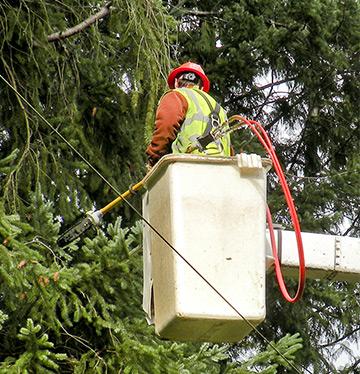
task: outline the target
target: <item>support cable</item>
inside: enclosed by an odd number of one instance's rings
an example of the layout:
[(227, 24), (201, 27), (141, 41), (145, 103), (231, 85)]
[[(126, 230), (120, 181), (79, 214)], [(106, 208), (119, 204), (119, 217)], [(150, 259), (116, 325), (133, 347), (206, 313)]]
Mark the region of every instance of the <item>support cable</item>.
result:
[[(121, 199), (138, 215), (140, 219), (148, 225), (159, 237), (171, 249), (201, 278), (235, 313), (243, 319), (245, 323), (261, 337), (265, 343), (269, 345), (297, 374), (302, 374), (300, 370), (258, 329), (255, 325), (245, 318), (243, 314), (204, 276), (164, 237), (126, 198)], [(45, 123), (48, 126), (58, 135), (73, 152), (77, 155), (117, 194), (121, 195), (119, 191), (74, 147), (67, 140), (61, 133), (52, 126), (48, 120), (36, 110), (33, 105), (31, 105), (0, 73), (0, 78), (36, 113)], [(302, 369), (311, 374), (311, 372), (306, 368), (302, 366)]]

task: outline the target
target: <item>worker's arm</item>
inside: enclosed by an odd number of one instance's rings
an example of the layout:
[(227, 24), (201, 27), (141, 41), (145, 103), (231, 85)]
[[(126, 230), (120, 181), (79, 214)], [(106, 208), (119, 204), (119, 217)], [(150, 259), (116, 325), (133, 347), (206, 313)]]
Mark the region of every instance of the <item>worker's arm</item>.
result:
[(171, 144), (175, 139), (187, 112), (188, 106), (186, 99), (179, 93), (174, 91), (171, 91), (162, 97), (157, 109), (155, 123), (155, 128), (151, 142), (146, 151), (148, 158), (148, 163), (152, 166), (163, 156), (171, 152)]

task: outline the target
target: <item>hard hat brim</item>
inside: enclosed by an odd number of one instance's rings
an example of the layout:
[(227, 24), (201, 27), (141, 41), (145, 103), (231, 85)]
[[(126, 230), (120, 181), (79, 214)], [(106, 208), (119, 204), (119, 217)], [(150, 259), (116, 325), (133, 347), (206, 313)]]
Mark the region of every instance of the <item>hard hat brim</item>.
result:
[(175, 88), (175, 81), (176, 77), (185, 72), (192, 72), (199, 76), (202, 81), (202, 88), (204, 92), (209, 92), (210, 88), (210, 82), (206, 75), (200, 71), (194, 68), (190, 67), (184, 67), (180, 66), (180, 67), (174, 69), (169, 75), (167, 80), (168, 84), (171, 89)]

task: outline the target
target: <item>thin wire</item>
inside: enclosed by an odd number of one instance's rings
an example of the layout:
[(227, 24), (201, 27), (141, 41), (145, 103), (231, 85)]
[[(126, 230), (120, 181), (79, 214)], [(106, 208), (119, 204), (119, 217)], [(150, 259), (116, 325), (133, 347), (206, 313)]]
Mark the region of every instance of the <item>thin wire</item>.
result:
[[(246, 319), (242, 313), (214, 286), (176, 249), (174, 247), (145, 217), (126, 199), (122, 199), (146, 224), (170, 247), (193, 271), (227, 304), (244, 320), (246, 324), (254, 330), (276, 353), (284, 359), (288, 365), (298, 373), (301, 374), (298, 368), (270, 341), (258, 330), (256, 326)], [(0, 74), (0, 78), (33, 110), (79, 157), (115, 192), (120, 196), (120, 193), (99, 171), (86, 160), (84, 156), (71, 145), (61, 133), (54, 128), (20, 93)], [(303, 367), (302, 368), (311, 374), (311, 373), (307, 368)]]

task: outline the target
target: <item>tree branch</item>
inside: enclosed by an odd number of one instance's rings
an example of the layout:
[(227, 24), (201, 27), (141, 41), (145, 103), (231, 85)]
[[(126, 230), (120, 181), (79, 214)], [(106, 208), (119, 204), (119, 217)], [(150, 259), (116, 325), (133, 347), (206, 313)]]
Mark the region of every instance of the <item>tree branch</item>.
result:
[(356, 368), (357, 368), (360, 363), (360, 359), (356, 360), (350, 367), (346, 368), (343, 372), (344, 374), (349, 373), (354, 373)]
[(47, 39), (49, 42), (53, 42), (58, 40), (62, 40), (78, 33), (89, 27), (94, 23), (100, 19), (106, 17), (110, 12), (110, 8), (112, 1), (109, 1), (95, 14), (91, 16), (79, 24), (75, 26), (64, 31), (57, 32), (50, 35), (48, 35)]
[(187, 15), (204, 16), (214, 16), (219, 15), (219, 12), (209, 11), (194, 10), (188, 9), (184, 9), (182, 10), (181, 11), (182, 15)]
[(290, 164), (290, 168), (289, 166), (288, 171), (293, 171), (293, 167), (296, 165), (297, 159), (300, 153), (304, 138), (306, 130), (306, 126), (303, 126), (305, 127), (301, 130), (300, 139), (295, 143), (297, 143), (297, 147), (295, 152), (293, 153), (292, 158)]
[(176, 6), (172, 6), (172, 10), (171, 8), (170, 13), (172, 15), (189, 16), (187, 15), (202, 16), (215, 16), (219, 15), (219, 12), (213, 11), (204, 11), (195, 9), (183, 8), (182, 7), (186, 2), (186, 0), (181, 0)]
[[(358, 130), (358, 128), (355, 128), (350, 134), (350, 136), (343, 142), (338, 144), (335, 149), (335, 154), (337, 151), (341, 151), (341, 150), (346, 148), (347, 144), (354, 139), (354, 133), (356, 137), (356, 133)], [(324, 166), (326, 166), (335, 159), (334, 158), (333, 156), (331, 157), (327, 158), (329, 159), (324, 163)]]
[(225, 105), (231, 104), (248, 96), (256, 92), (262, 91), (268, 88), (272, 88), (281, 84), (293, 81), (297, 78), (295, 77), (289, 77), (291, 78), (286, 78), (278, 81), (269, 83), (262, 86), (258, 86), (254, 85), (250, 90), (240, 95), (230, 99), (225, 102)]
[(355, 226), (357, 222), (360, 218), (360, 213), (359, 213), (350, 226), (342, 235), (343, 236), (347, 236)]
[(274, 71), (272, 70), (271, 74), (271, 78), (270, 89), (267, 96), (261, 106), (258, 110), (256, 115), (255, 116), (255, 120), (257, 120), (261, 113), (263, 109), (267, 104), (268, 106), (268, 102), (273, 92), (274, 84)]
[(269, 83), (262, 86), (256, 86), (253, 88), (257, 91), (264, 90), (268, 88), (273, 88), (275, 86), (295, 80), (295, 77), (289, 77), (291, 78), (286, 78), (275, 82), (272, 80), (273, 81)]
[(327, 372), (331, 373), (335, 373), (336, 372), (336, 368), (330, 363), (329, 363), (325, 357), (320, 356), (319, 359), (320, 357), (320, 359), (329, 371)]
[[(265, 129), (268, 131), (279, 121), (283, 118), (285, 114), (283, 112), (276, 117), (269, 123), (265, 126)], [(297, 106), (303, 99), (305, 95), (303, 91), (298, 94), (299, 95), (297, 99), (290, 105), (288, 110), (289, 112)], [(289, 98), (286, 99), (289, 100)]]
[(325, 348), (333, 345), (338, 343), (343, 340), (349, 337), (355, 333), (360, 330), (360, 327), (358, 327), (348, 333), (345, 334), (341, 337), (329, 343), (324, 344), (320, 345), (318, 345), (318, 348)]

